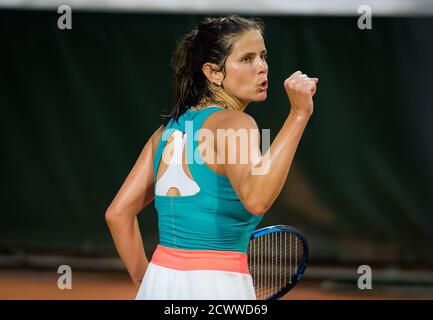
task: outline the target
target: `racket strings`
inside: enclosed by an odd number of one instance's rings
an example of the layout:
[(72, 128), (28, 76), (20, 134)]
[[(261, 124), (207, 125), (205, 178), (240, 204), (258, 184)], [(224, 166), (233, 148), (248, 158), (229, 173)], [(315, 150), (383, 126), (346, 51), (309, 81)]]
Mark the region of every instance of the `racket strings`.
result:
[(248, 257), (250, 272), (252, 276), (257, 298), (259, 300), (264, 300), (276, 295), (289, 285), (294, 282), (299, 267), (302, 262), (304, 251), (302, 239), (292, 233), (284, 232), (273, 232), (254, 239), (250, 241)]

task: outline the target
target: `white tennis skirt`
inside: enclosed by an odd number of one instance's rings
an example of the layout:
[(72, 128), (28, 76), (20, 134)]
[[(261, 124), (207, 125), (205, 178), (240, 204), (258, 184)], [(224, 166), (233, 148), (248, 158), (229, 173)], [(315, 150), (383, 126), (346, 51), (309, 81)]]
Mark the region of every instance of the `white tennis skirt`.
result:
[(248, 271), (247, 255), (240, 252), (209, 250), (187, 250), (170, 248), (158, 245), (149, 264), (135, 299), (140, 300), (256, 300), (252, 278)]

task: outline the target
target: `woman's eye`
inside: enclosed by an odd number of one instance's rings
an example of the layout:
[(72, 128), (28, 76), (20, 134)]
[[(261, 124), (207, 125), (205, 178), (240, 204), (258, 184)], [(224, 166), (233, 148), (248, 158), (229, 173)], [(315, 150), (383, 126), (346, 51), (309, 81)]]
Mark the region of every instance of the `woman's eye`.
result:
[[(249, 62), (251, 61), (251, 57), (246, 57), (241, 60), (242, 61)], [(268, 56), (266, 55), (262, 55), (264, 56), (261, 56), (263, 60), (267, 60)]]

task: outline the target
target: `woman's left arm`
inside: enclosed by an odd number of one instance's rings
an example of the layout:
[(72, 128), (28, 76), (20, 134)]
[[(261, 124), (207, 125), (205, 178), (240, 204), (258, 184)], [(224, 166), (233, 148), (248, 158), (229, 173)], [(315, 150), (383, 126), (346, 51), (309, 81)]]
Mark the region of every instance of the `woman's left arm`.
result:
[(143, 278), (148, 264), (144, 249), (138, 222), (137, 216), (154, 198), (153, 150), (154, 146), (153, 140), (160, 135), (161, 126), (147, 142), (132, 169), (115, 197), (106, 211), (105, 218), (114, 241), (117, 250), (135, 286), (138, 288)]

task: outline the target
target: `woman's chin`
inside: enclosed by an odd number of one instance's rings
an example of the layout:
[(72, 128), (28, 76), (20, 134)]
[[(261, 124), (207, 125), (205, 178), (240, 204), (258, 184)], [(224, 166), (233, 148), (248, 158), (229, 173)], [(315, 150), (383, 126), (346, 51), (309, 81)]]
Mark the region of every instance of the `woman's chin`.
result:
[(258, 102), (265, 101), (267, 98), (267, 92), (265, 91), (260, 93), (255, 97), (257, 98), (253, 100), (256, 102)]

